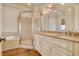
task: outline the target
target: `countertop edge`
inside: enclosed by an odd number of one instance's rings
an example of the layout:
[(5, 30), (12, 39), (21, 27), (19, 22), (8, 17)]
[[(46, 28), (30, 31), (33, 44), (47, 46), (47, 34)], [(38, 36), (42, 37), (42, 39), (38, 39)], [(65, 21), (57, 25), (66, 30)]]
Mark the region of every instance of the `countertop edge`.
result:
[(72, 40), (65, 38), (64, 38), (57, 36), (50, 35), (39, 33), (35, 33), (38, 34), (48, 36), (61, 39), (74, 42), (79, 43), (79, 41)]

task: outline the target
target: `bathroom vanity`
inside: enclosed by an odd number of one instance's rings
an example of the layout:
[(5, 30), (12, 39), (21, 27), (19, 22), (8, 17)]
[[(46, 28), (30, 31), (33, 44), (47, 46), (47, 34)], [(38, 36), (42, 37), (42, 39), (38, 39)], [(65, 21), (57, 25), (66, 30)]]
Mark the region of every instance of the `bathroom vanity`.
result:
[[(49, 31), (53, 32), (51, 31), (62, 32), (79, 32), (79, 25), (78, 27), (79, 23), (79, 5), (77, 4), (73, 5), (75, 4), (65, 4), (65, 5), (58, 7), (52, 12), (47, 13), (46, 15), (42, 15), (40, 18), (35, 20), (34, 23), (34, 31), (33, 29), (34, 33), (35, 47), (35, 49), (39, 51), (40, 54), (46, 56), (46, 55), (49, 56), (75, 56), (79, 55), (79, 50), (78, 52), (79, 48), (79, 36), (70, 36), (53, 33), (45, 32), (43, 31)], [(39, 30), (36, 28), (40, 28)], [(41, 33), (38, 33), (39, 32)]]
[(79, 37), (76, 37), (72, 36), (74, 37), (69, 36), (61, 35), (53, 33), (47, 33), (49, 32), (45, 33), (47, 32), (43, 33), (40, 33), (34, 34), (35, 42), (35, 49), (38, 50), (41, 55), (48, 56), (75, 56), (79, 55)]

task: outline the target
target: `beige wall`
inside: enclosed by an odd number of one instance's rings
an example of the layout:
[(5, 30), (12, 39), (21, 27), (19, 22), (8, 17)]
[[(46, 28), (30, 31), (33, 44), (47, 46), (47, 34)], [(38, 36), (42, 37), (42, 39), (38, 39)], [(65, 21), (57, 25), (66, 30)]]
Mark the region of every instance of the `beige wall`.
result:
[(2, 24), (1, 22), (2, 20), (2, 4), (0, 4), (0, 34), (1, 32), (2, 25), (1, 27)]
[(19, 12), (20, 10), (19, 9), (9, 6), (5, 4), (3, 6), (3, 14), (2, 27), (2, 32), (17, 32), (18, 30), (18, 21), (17, 23), (18, 19)]
[[(18, 31), (18, 24), (17, 20), (18, 22), (18, 17), (20, 10), (20, 9), (10, 6), (9, 6), (5, 4), (3, 4), (2, 17), (3, 15), (2, 24), (2, 32), (8, 32), (9, 33), (14, 32), (14, 33)], [(6, 41), (2, 43), (2, 49), (3, 51), (11, 49), (18, 48), (19, 46), (19, 39), (18, 41), (16, 37), (16, 41), (15, 39)]]
[[(0, 36), (1, 34), (1, 27), (3, 26), (1, 26), (2, 14), (2, 4), (0, 4)], [(2, 54), (2, 43), (0, 41), (0, 57)]]

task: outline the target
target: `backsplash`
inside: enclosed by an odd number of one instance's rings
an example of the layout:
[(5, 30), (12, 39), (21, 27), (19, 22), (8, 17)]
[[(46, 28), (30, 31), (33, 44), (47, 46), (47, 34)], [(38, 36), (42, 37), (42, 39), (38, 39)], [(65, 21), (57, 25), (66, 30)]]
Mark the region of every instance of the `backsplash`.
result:
[[(68, 32), (64, 32), (54, 31), (43, 31), (41, 32), (45, 32), (48, 33), (46, 32), (51, 33), (55, 33), (60, 34), (67, 35)], [(78, 36), (79, 36), (79, 32), (70, 32), (69, 35)]]

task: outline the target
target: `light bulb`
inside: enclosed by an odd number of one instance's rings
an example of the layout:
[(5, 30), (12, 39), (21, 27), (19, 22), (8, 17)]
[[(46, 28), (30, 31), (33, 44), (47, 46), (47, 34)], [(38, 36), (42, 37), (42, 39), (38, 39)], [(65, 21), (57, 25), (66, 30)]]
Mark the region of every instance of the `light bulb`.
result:
[(43, 11), (43, 14), (46, 14), (46, 11)]
[(49, 6), (49, 8), (52, 7), (52, 4), (49, 4), (48, 8)]
[(61, 5), (64, 5), (64, 3), (61, 3)]

